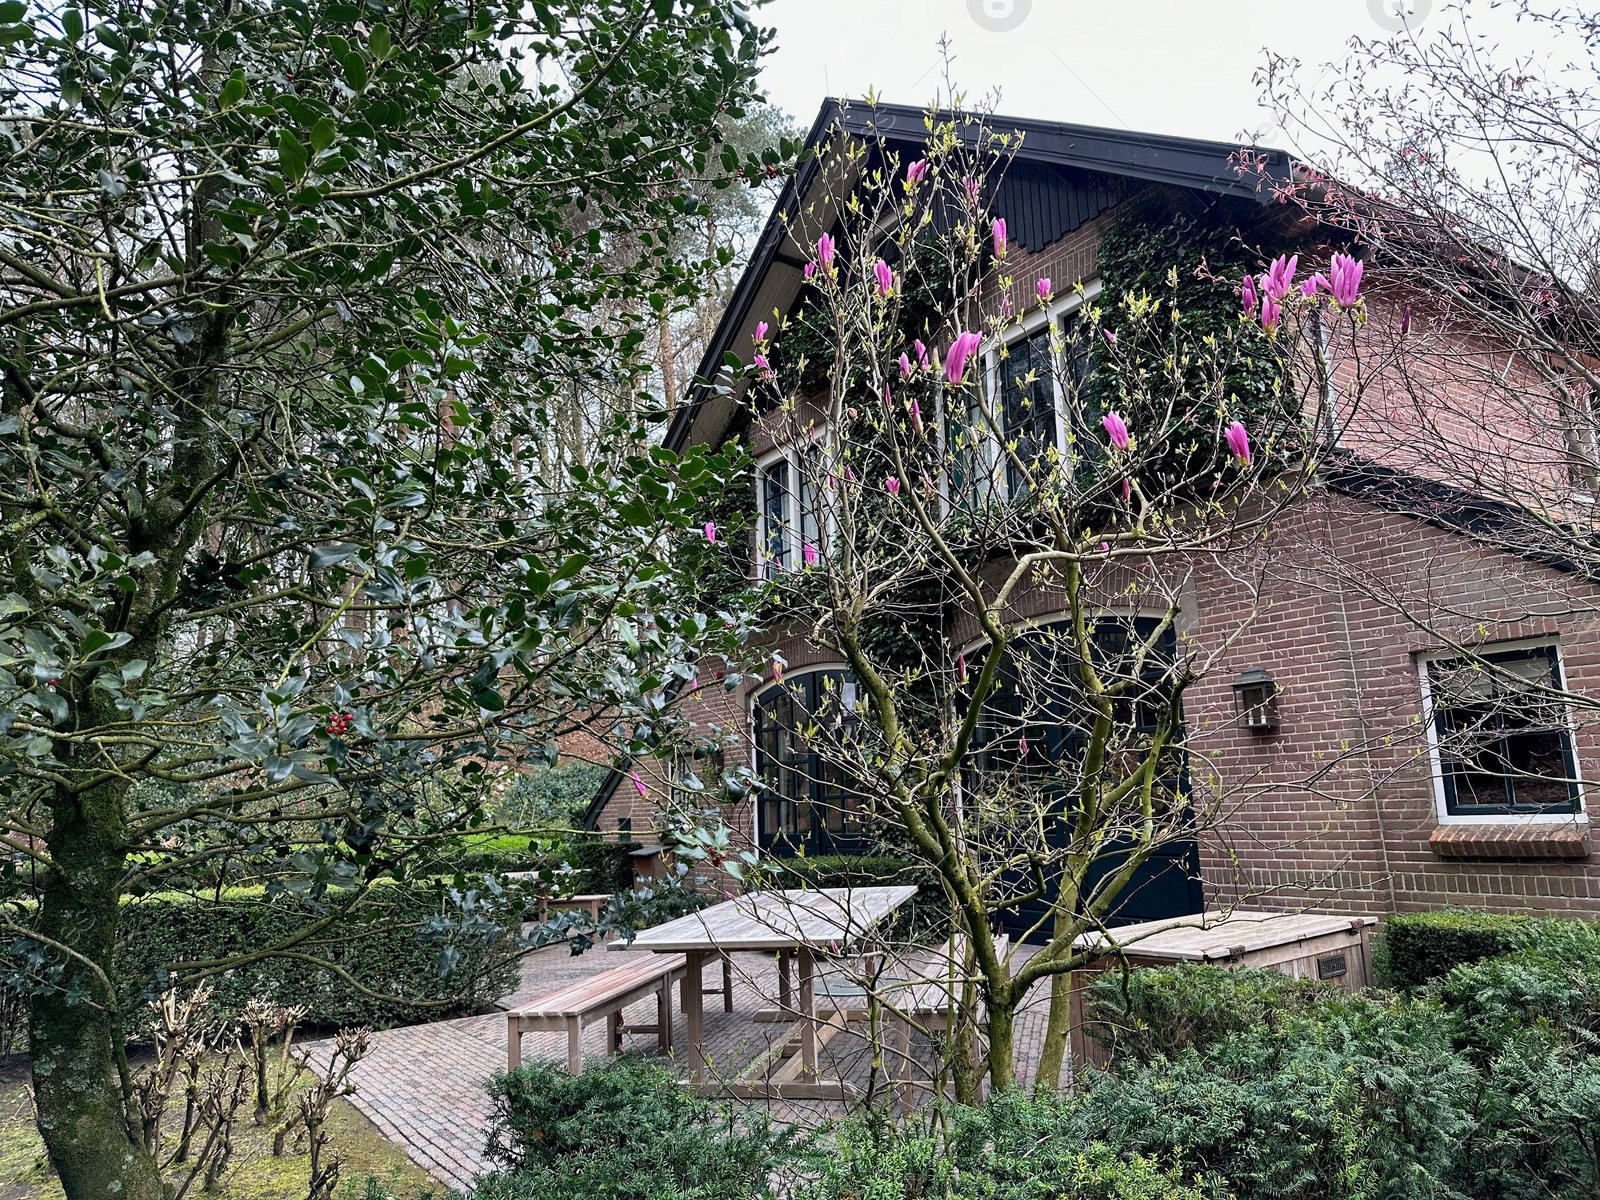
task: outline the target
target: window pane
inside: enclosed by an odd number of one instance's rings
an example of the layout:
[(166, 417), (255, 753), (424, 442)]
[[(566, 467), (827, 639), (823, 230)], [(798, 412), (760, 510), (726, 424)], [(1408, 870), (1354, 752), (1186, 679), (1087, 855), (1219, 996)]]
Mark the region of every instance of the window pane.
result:
[(1457, 812), (1574, 811), (1576, 782), (1571, 779), (1571, 749), (1564, 704), (1552, 693), (1558, 685), (1554, 647), (1463, 660), (1430, 662), (1427, 668), (1448, 811)]
[[(1007, 444), (1015, 443), (1016, 456), (1028, 463), (1043, 462), (1050, 448), (1056, 446), (1056, 419), (1054, 382), (1050, 348), (1051, 333), (1048, 328), (1013, 344), (999, 364), (1001, 415)], [(1008, 492), (1014, 498), (1027, 494), (1024, 478), (1008, 457), (1007, 470)]]
[(781, 460), (766, 467), (762, 473), (762, 512), (764, 521), (765, 541), (763, 548), (765, 574), (770, 578), (791, 565), (789, 557), (789, 522), (788, 518), (789, 464)]
[(812, 447), (804, 453), (799, 476), (796, 482), (796, 494), (798, 500), (802, 562), (804, 562), (804, 547), (809, 546), (819, 551), (822, 547), (821, 522), (815, 484), (820, 477), (821, 465), (821, 451), (816, 447)]

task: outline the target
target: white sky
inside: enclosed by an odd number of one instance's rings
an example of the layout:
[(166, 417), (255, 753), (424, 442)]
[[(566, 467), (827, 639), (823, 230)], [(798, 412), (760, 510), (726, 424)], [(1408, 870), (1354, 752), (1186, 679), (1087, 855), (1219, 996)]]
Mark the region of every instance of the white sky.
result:
[[(951, 37), (955, 80), (971, 102), (998, 87), (1002, 114), (1232, 141), (1243, 132), (1262, 144), (1283, 144), (1273, 135), (1252, 79), (1267, 46), (1314, 67), (1342, 56), (1350, 36), (1386, 36), (1369, 11), (1368, 0), (1034, 0), (1020, 27), (1008, 32), (986, 31), (969, 14), (969, 0), (774, 0), (754, 12), (758, 22), (778, 29), (778, 51), (768, 59), (763, 78), (772, 99), (807, 127), (827, 94), (861, 97), (873, 86), (885, 101), (919, 104), (930, 102), (943, 78), (937, 43), (943, 32)], [(1410, 0), (1425, 15), (1422, 32), (1447, 20), (1443, 0)], [(1481, 32), (1504, 22), (1501, 16), (1478, 4), (1473, 23)]]

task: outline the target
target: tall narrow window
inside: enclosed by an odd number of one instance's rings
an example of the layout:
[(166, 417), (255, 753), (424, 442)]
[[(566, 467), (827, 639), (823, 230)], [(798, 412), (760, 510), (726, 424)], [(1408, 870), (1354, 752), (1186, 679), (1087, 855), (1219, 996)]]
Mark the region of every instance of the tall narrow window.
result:
[(790, 500), (790, 462), (785, 458), (781, 458), (763, 467), (761, 473), (763, 533), (762, 542), (762, 572), (768, 578), (776, 578), (779, 573), (791, 567), (789, 506)]
[(1015, 457), (1009, 452), (1006, 456), (1007, 493), (1013, 498), (1025, 496), (1028, 490), (1026, 476), (1018, 468), (1017, 459), (1031, 470), (1047, 464), (1049, 451), (1057, 446), (1057, 412), (1055, 378), (1051, 348), (1052, 330), (1049, 325), (1035, 333), (1012, 343), (999, 363), (999, 409), (1008, 448), (1014, 447)]
[(1569, 719), (1563, 699), (1556, 646), (1548, 645), (1462, 658), (1428, 660), (1423, 666), (1427, 697), (1436, 742), (1438, 777), (1447, 813), (1456, 817), (1579, 812), (1580, 796)]

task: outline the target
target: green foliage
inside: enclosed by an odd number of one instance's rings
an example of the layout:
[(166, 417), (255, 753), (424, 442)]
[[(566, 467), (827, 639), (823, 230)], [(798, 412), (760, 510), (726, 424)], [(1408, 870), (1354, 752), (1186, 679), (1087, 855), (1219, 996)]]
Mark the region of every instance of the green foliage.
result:
[(827, 1159), (822, 1175), (805, 1194), (808, 1200), (1044, 1200), (1204, 1200), (1222, 1193), (1186, 1177), (1182, 1170), (1143, 1155), (1122, 1152), (1100, 1143), (1082, 1145), (1061, 1137), (1052, 1128), (1036, 1129), (1028, 1115), (1049, 1112), (1048, 1106), (1032, 1104), (1014, 1093), (983, 1110), (959, 1109), (952, 1113), (954, 1128), (949, 1137), (909, 1131), (894, 1136), (859, 1125), (846, 1126), (837, 1137), (836, 1153)]
[(519, 772), (494, 807), (503, 823), (522, 829), (569, 827), (576, 824), (606, 773), (606, 767), (594, 764), (575, 762), (552, 766), (536, 765)]
[(635, 863), (631, 855), (639, 846), (639, 842), (609, 840), (597, 834), (587, 834), (573, 838), (564, 848), (561, 856), (566, 865), (583, 873), (582, 886), (574, 886), (571, 891), (594, 893), (629, 891), (635, 885)]
[[(1244, 422), (1257, 445), (1294, 434), (1297, 413), (1285, 410), (1281, 366), (1275, 345), (1256, 323), (1241, 323), (1237, 279), (1263, 269), (1258, 253), (1245, 240), (1260, 218), (1254, 206), (1226, 200), (1199, 211), (1173, 208), (1170, 198), (1152, 197), (1131, 207), (1108, 229), (1098, 251), (1102, 327), (1118, 336), (1116, 346), (1098, 337), (1092, 347), (1084, 427), (1092, 429), (1101, 413), (1117, 410), (1134, 430), (1168, 429), (1159, 457), (1142, 465), (1143, 486), (1153, 495), (1175, 482), (1201, 480), (1215, 467), (1219, 431), (1233, 418)], [(1169, 420), (1161, 407), (1177, 397), (1176, 425)]]
[(1201, 1052), (1231, 1035), (1280, 1024), (1282, 1017), (1303, 1014), (1319, 1001), (1331, 998), (1332, 988), (1269, 969), (1229, 969), (1209, 964), (1186, 963), (1122, 973), (1110, 970), (1093, 979), (1086, 996), (1086, 1015), (1092, 1035), (1109, 1047), (1116, 1062), (1126, 1058), (1142, 1064), (1192, 1048)]
[(1387, 986), (1412, 990), (1447, 974), (1456, 966), (1510, 953), (1527, 945), (1537, 926), (1534, 917), (1453, 910), (1397, 914), (1385, 919), (1374, 948), (1374, 965), (1379, 981)]
[(625, 1056), (572, 1076), (551, 1063), (527, 1063), (513, 1073), (497, 1075), (488, 1085), (492, 1106), (487, 1153), (501, 1171), (477, 1182), (475, 1200), (752, 1200), (775, 1195), (781, 1177), (809, 1160), (805, 1140), (796, 1130), (776, 1127), (766, 1113), (714, 1105), (687, 1092), (670, 1069), (658, 1064)]
[[(164, 970), (180, 964), (244, 957), (310, 933), (295, 945), (300, 958), (266, 955), (208, 979), (217, 1014), (232, 1021), (251, 998), (264, 997), (280, 1004), (310, 1006), (304, 1022), (311, 1025), (391, 1025), (471, 1012), (515, 989), (519, 975), (515, 941), (521, 918), (508, 908), (485, 909), (476, 893), (467, 898), (442, 888), (389, 886), (372, 889), (344, 923), (320, 932), (314, 927), (327, 911), (284, 895), (270, 900), (263, 891), (239, 888), (212, 899), (175, 895), (145, 897), (122, 905), (123, 941), (115, 956), (114, 977), (132, 1032), (148, 1027), (148, 1004), (168, 981)], [(445, 937), (443, 926), (463, 913), (464, 900), (471, 920)]]

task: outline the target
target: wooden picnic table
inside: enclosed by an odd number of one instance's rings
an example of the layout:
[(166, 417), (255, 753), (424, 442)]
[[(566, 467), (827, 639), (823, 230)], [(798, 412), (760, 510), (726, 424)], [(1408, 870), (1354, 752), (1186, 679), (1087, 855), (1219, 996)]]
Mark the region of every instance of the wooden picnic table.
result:
[(819, 1035), (815, 985), (817, 956), (851, 952), (888, 916), (917, 893), (915, 884), (823, 889), (789, 889), (755, 892), (645, 930), (628, 943), (618, 938), (609, 949), (645, 949), (660, 954), (684, 954), (687, 968), (681, 984), (692, 1084), (705, 1086), (708, 1063), (705, 1052), (702, 967), (707, 957), (741, 951), (766, 951), (795, 957), (798, 967), (798, 998), (792, 1013), (798, 1018), (798, 1053), (764, 1080), (743, 1079), (720, 1090), (736, 1095), (783, 1096), (791, 1098), (843, 1098), (846, 1086), (840, 1081), (825, 1082), (817, 1078)]

